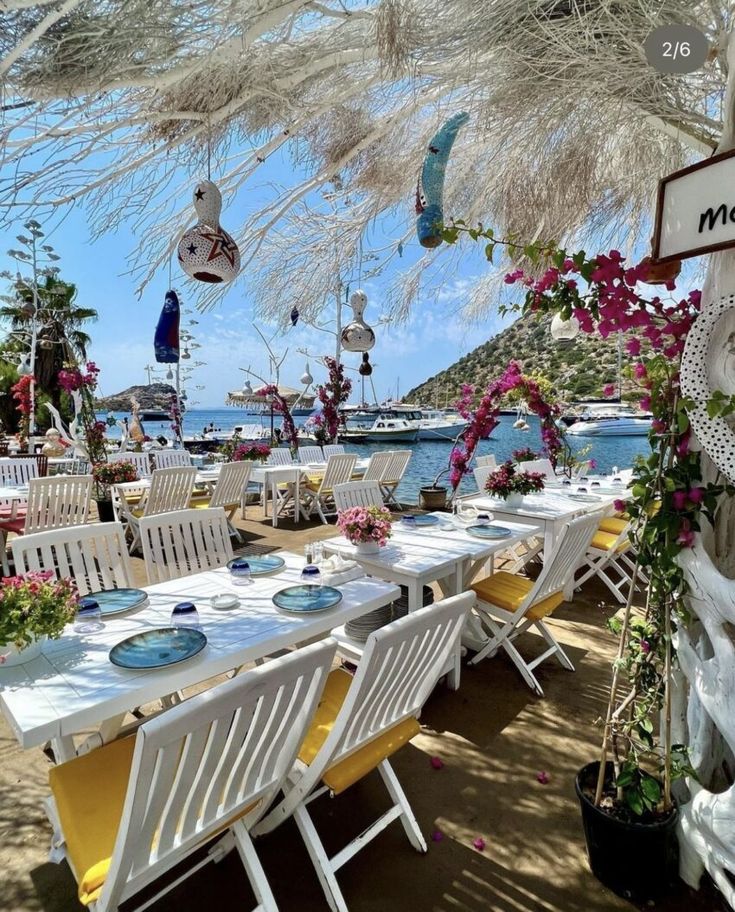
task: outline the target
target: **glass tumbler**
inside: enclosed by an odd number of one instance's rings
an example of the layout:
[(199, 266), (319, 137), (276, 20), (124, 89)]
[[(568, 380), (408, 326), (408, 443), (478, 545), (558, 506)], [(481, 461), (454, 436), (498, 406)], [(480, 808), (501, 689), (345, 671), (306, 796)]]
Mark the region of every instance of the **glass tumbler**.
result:
[(201, 628), (199, 615), (195, 605), (191, 602), (182, 602), (174, 606), (171, 616), (171, 625), (174, 627), (192, 627), (197, 629)]
[(237, 558), (231, 562), (229, 569), (232, 582), (237, 586), (247, 586), (251, 581), (251, 568), (249, 562), (243, 558)]
[(104, 626), (102, 619), (102, 612), (99, 604), (94, 598), (80, 598), (75, 617), (73, 628), (76, 632), (85, 633), (92, 633), (101, 630)]

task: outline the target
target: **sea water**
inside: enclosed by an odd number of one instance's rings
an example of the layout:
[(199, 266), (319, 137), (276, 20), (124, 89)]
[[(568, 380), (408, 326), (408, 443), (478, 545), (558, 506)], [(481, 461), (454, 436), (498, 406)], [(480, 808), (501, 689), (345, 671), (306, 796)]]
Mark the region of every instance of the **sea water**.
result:
[[(412, 457), (403, 481), (398, 490), (399, 498), (406, 503), (417, 503), (419, 487), (431, 484), (440, 472), (447, 467), (453, 442), (432, 440), (413, 443), (385, 442), (346, 445), (346, 451), (363, 456), (385, 449), (411, 449)], [(647, 437), (622, 436), (618, 437), (568, 437), (572, 450), (585, 458), (596, 460), (598, 472), (609, 473), (615, 465), (621, 469), (632, 465), (635, 455), (649, 455), (650, 450)], [(499, 462), (511, 457), (514, 450), (527, 447), (538, 452), (541, 448), (538, 419), (534, 416), (528, 416), (529, 431), (523, 431), (513, 428), (515, 416), (502, 416), (490, 440), (482, 440), (475, 455), (494, 454)], [(270, 415), (254, 416), (235, 408), (191, 409), (185, 413), (183, 426), (184, 436), (198, 435), (212, 423), (217, 430), (227, 433), (237, 424), (261, 424), (270, 428)], [(171, 435), (170, 421), (144, 423), (145, 432), (150, 436)], [(471, 475), (463, 480), (461, 490), (468, 493), (477, 489)], [(112, 427), (109, 436), (118, 436), (120, 431)], [(296, 422), (300, 426), (306, 419), (297, 417)], [(280, 420), (276, 415), (275, 426), (280, 428)], [(125, 413), (113, 413), (118, 418), (125, 417)], [(439, 483), (448, 484), (446, 474)]]

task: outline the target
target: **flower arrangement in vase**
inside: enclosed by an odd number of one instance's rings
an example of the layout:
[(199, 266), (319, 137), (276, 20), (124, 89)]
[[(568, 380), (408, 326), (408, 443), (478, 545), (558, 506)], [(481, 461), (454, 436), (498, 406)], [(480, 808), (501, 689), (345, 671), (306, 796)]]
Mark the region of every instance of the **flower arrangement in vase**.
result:
[(385, 507), (379, 506), (361, 507), (357, 506), (338, 512), (337, 525), (342, 534), (356, 547), (357, 552), (362, 554), (377, 553), (380, 547), (386, 546), (392, 530), (390, 511)]
[(259, 461), (264, 462), (270, 456), (271, 448), (268, 444), (262, 443), (240, 443), (230, 450), (228, 456), (233, 461)]
[(92, 472), (94, 480), (98, 485), (108, 488), (112, 485), (128, 482), (137, 481), (139, 477), (136, 467), (132, 463), (123, 461), (111, 463), (104, 462), (96, 463), (93, 467)]
[(524, 447), (513, 451), (513, 460), (517, 463), (536, 460), (540, 458), (540, 454), (534, 451), (529, 447)]
[(522, 471), (512, 460), (507, 460), (489, 474), (484, 487), (491, 495), (502, 498), (510, 505), (516, 505), (524, 495), (544, 490), (545, 477), (543, 473)]
[(73, 620), (77, 609), (78, 599), (75, 583), (71, 580), (65, 579), (55, 580), (51, 571), (31, 571), (22, 576), (8, 577), (0, 581), (0, 664), (7, 666), (22, 664), (39, 656), (44, 638), (59, 639), (65, 626)]

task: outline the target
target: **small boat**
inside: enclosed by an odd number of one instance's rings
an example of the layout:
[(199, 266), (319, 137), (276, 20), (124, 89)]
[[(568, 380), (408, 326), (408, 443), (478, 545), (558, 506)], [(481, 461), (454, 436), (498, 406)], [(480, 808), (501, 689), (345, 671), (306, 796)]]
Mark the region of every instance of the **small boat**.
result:
[(439, 410), (431, 410), (427, 409), (420, 412), (421, 416), (416, 422), (419, 430), (418, 439), (423, 440), (453, 441), (468, 426), (468, 422), (458, 415), (454, 416), (446, 415)]
[(139, 412), (139, 417), (141, 421), (158, 422), (167, 422), (171, 420), (170, 412), (162, 409), (141, 409)]
[(612, 404), (595, 408), (591, 407), (576, 419), (566, 430), (567, 434), (575, 436), (597, 437), (602, 436), (645, 436), (650, 432), (652, 425), (652, 415), (639, 412), (630, 407)]
[(403, 418), (384, 418), (380, 417), (374, 421), (372, 426), (361, 431), (368, 441), (391, 441), (414, 442), (418, 439), (419, 429)]

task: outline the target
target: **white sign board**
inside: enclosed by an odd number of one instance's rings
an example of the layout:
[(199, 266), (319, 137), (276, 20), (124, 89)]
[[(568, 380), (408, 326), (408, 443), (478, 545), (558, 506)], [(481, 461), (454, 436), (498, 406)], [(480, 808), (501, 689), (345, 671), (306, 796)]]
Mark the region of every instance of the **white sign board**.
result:
[(708, 159), (669, 175), (660, 182), (652, 251), (654, 262), (681, 259), (735, 246), (735, 150)]

